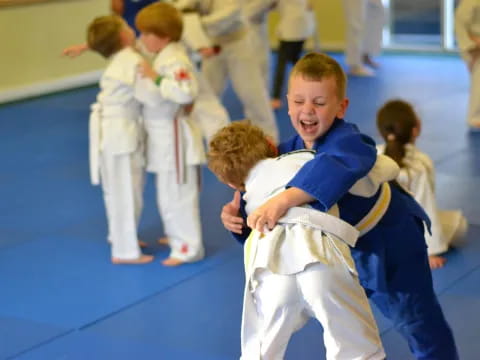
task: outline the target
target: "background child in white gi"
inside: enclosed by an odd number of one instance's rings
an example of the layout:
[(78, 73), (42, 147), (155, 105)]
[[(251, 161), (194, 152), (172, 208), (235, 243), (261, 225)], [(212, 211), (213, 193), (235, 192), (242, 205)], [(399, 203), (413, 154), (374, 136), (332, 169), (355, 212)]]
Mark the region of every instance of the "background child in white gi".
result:
[(441, 267), (446, 263), (446, 258), (440, 255), (448, 250), (449, 246), (458, 244), (463, 237), (467, 229), (467, 221), (460, 210), (438, 210), (435, 195), (435, 172), (433, 162), (428, 155), (420, 151), (415, 145), (415, 141), (419, 134), (421, 125), (419, 118), (410, 104), (401, 100), (392, 100), (383, 105), (377, 113), (377, 128), (387, 144), (378, 146), (379, 152), (387, 155), (394, 159), (401, 168), (397, 181), (412, 193), (417, 202), (424, 208), (431, 221), (431, 235), (425, 230), (425, 238), (428, 246), (429, 262), (432, 269)]
[(90, 159), (92, 182), (97, 185), (99, 181), (98, 171), (100, 171), (109, 228), (109, 240), (112, 246), (112, 262), (116, 264), (140, 264), (152, 261), (153, 257), (140, 252), (136, 231), (142, 204), (143, 176), (144, 167), (142, 136), (140, 121), (140, 106), (134, 95), (136, 75), (136, 68), (143, 59), (131, 47), (135, 40), (134, 31), (118, 16), (104, 16), (96, 19), (89, 25), (87, 39), (89, 48), (99, 53), (110, 61), (100, 81), (100, 91), (90, 117)]
[(183, 27), (181, 15), (173, 6), (166, 3), (158, 2), (144, 8), (137, 14), (136, 25), (141, 33), (140, 38), (148, 51), (157, 54), (153, 63), (153, 69), (146, 61), (142, 64), (141, 71), (146, 77), (140, 85), (138, 96), (144, 105), (143, 110), (144, 122), (147, 135), (147, 170), (156, 174), (157, 203), (163, 221), (165, 233), (171, 248), (170, 256), (162, 264), (169, 266), (173, 266), (202, 259), (204, 255), (199, 210), (199, 199), (198, 164), (205, 162), (201, 133), (196, 125), (187, 114), (184, 106), (193, 103), (198, 92), (198, 85), (194, 72), (194, 68), (183, 47), (179, 42)]
[(463, 59), (467, 65), (470, 72), (470, 94), (467, 121), (471, 131), (480, 131), (480, 40), (480, 2), (476, 0), (461, 0), (455, 12), (455, 30), (459, 49)]
[[(264, 234), (254, 231), (245, 244), (246, 281), (242, 327), (242, 359), (282, 359), (291, 335), (305, 324), (310, 317), (318, 318), (324, 329), (324, 341), (327, 352), (327, 359), (385, 359), (377, 327), (364, 291), (359, 282), (348, 244), (354, 245), (359, 232), (354, 228), (336, 217), (310, 208), (293, 208), (272, 230)], [(312, 151), (295, 152), (275, 158), (277, 150), (260, 129), (245, 122), (235, 122), (217, 133), (211, 141), (208, 156), (209, 167), (221, 181), (238, 190), (245, 191), (246, 210), (248, 214), (271, 196), (283, 191), (287, 183), (304, 164), (314, 156)], [(331, 211), (339, 210), (334, 207)]]
[(232, 85), (243, 106), (246, 118), (252, 119), (270, 136), (278, 142), (278, 130), (274, 116), (269, 104), (268, 92), (262, 80), (260, 65), (253, 48), (250, 25), (245, 17), (243, 1), (239, 0), (179, 0), (174, 3), (180, 10), (189, 9), (198, 13), (205, 32), (211, 40), (212, 44), (219, 46), (221, 50), (215, 55), (203, 58), (202, 69), (205, 77), (218, 97), (221, 97), (225, 89), (227, 78), (231, 80)]

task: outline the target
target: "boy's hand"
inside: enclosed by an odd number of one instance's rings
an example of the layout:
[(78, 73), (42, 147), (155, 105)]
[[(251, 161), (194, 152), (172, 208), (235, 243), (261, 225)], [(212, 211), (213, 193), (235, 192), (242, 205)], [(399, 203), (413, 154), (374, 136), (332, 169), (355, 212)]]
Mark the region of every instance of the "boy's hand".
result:
[(226, 229), (234, 233), (242, 234), (242, 229), (244, 224), (244, 220), (239, 214), (241, 196), (239, 191), (237, 190), (234, 194), (232, 201), (223, 206), (221, 214), (221, 219), (223, 224)]
[(80, 44), (76, 45), (73, 45), (66, 48), (62, 50), (62, 56), (66, 56), (72, 58), (74, 58), (80, 55), (84, 52), (89, 49), (87, 44)]
[(276, 225), (278, 220), (286, 213), (289, 208), (288, 204), (285, 200), (282, 192), (269, 200), (249, 215), (247, 219), (247, 224), (250, 228), (255, 229), (260, 232), (264, 233), (267, 227), (270, 231)]
[(144, 77), (150, 78), (153, 82), (154, 81), (157, 79), (158, 75), (150, 64), (145, 60), (143, 60), (138, 66), (138, 71), (141, 76)]
[(265, 227), (271, 230), (277, 223), (280, 218), (292, 207), (303, 205), (316, 200), (312, 196), (300, 189), (295, 187), (291, 187), (286, 190), (273, 197), (266, 202), (249, 215), (247, 219), (247, 224), (250, 228), (255, 229), (262, 233), (264, 232)]

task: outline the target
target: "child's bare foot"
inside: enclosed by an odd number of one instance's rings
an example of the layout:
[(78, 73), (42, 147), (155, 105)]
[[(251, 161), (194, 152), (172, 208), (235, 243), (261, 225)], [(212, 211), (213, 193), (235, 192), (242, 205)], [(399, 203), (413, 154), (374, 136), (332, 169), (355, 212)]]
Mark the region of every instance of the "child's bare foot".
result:
[(444, 257), (434, 255), (430, 255), (432, 256), (429, 256), (429, 264), (431, 269), (437, 269), (443, 267), (447, 261), (448, 260)]
[(169, 238), (167, 237), (162, 237), (158, 239), (157, 242), (161, 245), (167, 245), (168, 247), (169, 243)]
[(178, 266), (184, 264), (184, 261), (174, 258), (170, 257), (161, 262), (165, 266), (171, 266), (169, 267)]
[(139, 240), (138, 243), (140, 248), (144, 248), (148, 247), (148, 245), (145, 241)]
[(112, 257), (111, 260), (113, 264), (145, 264), (151, 262), (155, 258), (151, 255), (147, 255), (143, 254), (138, 257), (139, 258), (131, 259), (123, 259)]

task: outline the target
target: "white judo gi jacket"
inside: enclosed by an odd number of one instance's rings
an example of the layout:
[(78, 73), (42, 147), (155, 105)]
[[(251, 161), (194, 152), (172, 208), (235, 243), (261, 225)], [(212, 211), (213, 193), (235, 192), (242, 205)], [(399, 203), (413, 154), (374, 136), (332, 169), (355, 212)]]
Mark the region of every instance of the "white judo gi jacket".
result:
[(184, 111), (182, 105), (187, 105), (193, 103), (198, 93), (198, 84), (193, 66), (181, 43), (171, 42), (157, 56), (153, 63), (154, 70), (163, 78), (159, 86), (147, 78), (140, 80), (136, 95), (143, 104), (143, 114), (145, 127), (147, 134), (147, 146), (146, 150), (147, 170), (151, 172), (170, 171), (176, 171), (181, 182), (186, 165), (197, 165), (205, 162), (205, 157), (200, 128)]

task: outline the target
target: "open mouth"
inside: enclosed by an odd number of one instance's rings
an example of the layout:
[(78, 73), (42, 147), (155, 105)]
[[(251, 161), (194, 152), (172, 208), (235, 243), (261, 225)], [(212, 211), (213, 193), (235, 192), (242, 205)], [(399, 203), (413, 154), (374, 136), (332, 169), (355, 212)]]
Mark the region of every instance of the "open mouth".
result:
[(318, 121), (310, 121), (300, 120), (300, 124), (303, 130), (308, 133), (310, 132), (314, 132), (317, 129), (318, 125)]

